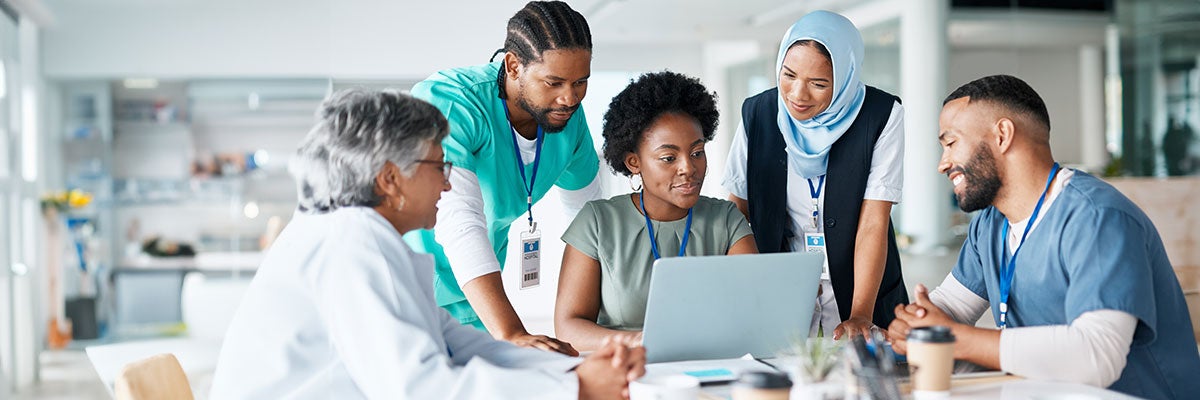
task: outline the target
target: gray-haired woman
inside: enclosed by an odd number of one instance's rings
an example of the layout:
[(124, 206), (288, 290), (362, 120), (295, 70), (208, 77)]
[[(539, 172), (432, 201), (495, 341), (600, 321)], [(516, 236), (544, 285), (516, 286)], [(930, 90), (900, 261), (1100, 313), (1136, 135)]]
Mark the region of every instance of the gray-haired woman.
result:
[(212, 398), (567, 398), (619, 398), (629, 382), (644, 373), (644, 350), (615, 342), (581, 360), (495, 341), (486, 333), (459, 324), (433, 301), (432, 257), (412, 252), (400, 237), (407, 231), (434, 226), (438, 198), (450, 188), (447, 177), (452, 165), (443, 161), (441, 141), (448, 133), (447, 121), (433, 106), (399, 92), (353, 89), (335, 93), (319, 107), (316, 124), (294, 155), (289, 168), (297, 183), (300, 210), (269, 250), (231, 324), (218, 361), (211, 392)]

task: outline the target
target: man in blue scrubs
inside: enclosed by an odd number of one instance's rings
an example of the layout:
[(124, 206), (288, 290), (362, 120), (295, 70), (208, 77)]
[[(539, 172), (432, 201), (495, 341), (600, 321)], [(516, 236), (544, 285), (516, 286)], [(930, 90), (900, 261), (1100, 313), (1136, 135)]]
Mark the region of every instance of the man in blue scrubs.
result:
[[(905, 338), (910, 328), (937, 325), (949, 326), (957, 339), (954, 358), (1031, 378), (1084, 383), (1150, 399), (1195, 398), (1200, 392), (1200, 361), (1183, 295), (1155, 226), (1137, 206), (1107, 183), (1084, 172), (1063, 168), (1054, 161), (1049, 142), (1050, 124), (1044, 101), (1029, 85), (1014, 76), (988, 76), (961, 86), (946, 98), (940, 118), (939, 140), (944, 150), (938, 170), (950, 178), (960, 207), (967, 212), (982, 210), (973, 220), (953, 273), (933, 293), (918, 285), (915, 304), (896, 307), (897, 320), (889, 327), (889, 336), (900, 352), (906, 350)], [(989, 308), (1000, 330), (975, 328), (972, 324)]]

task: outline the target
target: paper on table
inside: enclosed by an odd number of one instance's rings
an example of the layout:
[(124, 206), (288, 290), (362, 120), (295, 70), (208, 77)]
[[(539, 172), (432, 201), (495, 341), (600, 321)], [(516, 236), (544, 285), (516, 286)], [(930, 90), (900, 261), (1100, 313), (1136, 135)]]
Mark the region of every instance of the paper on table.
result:
[(734, 381), (742, 372), (779, 372), (746, 354), (743, 358), (708, 360), (683, 361), (675, 362), (655, 363), (646, 365), (647, 376), (670, 375), (680, 374), (693, 376), (699, 379), (702, 384)]

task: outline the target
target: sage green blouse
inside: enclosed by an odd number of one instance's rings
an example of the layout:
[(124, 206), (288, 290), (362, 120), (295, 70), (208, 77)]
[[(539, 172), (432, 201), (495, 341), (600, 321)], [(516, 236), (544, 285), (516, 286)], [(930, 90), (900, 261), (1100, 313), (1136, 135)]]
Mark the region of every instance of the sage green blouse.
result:
[[(642, 330), (651, 276), (651, 266), (654, 261), (645, 220), (634, 200), (633, 194), (623, 194), (606, 200), (595, 200), (586, 204), (562, 236), (562, 240), (588, 256), (599, 261), (601, 268), (601, 302), (597, 323), (604, 327), (623, 330)], [(752, 233), (748, 221), (732, 202), (701, 196), (693, 208), (693, 220), (685, 256), (725, 255), (733, 244)], [(660, 255), (664, 257), (674, 257), (678, 255), (686, 223), (686, 217), (675, 221), (652, 221)]]

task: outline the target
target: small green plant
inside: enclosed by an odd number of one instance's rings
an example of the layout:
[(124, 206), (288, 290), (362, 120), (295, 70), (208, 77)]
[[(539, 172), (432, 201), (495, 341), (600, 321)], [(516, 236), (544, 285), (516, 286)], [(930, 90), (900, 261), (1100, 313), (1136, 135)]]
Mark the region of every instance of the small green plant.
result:
[(805, 382), (814, 383), (825, 381), (834, 368), (838, 366), (845, 341), (837, 341), (822, 336), (814, 337), (815, 338), (803, 337), (794, 338), (791, 342), (791, 346), (785, 356), (795, 357), (798, 364), (798, 373)]
[(1109, 163), (1104, 167), (1103, 172), (1103, 177), (1117, 177), (1125, 175), (1122, 156), (1115, 156), (1111, 158)]

